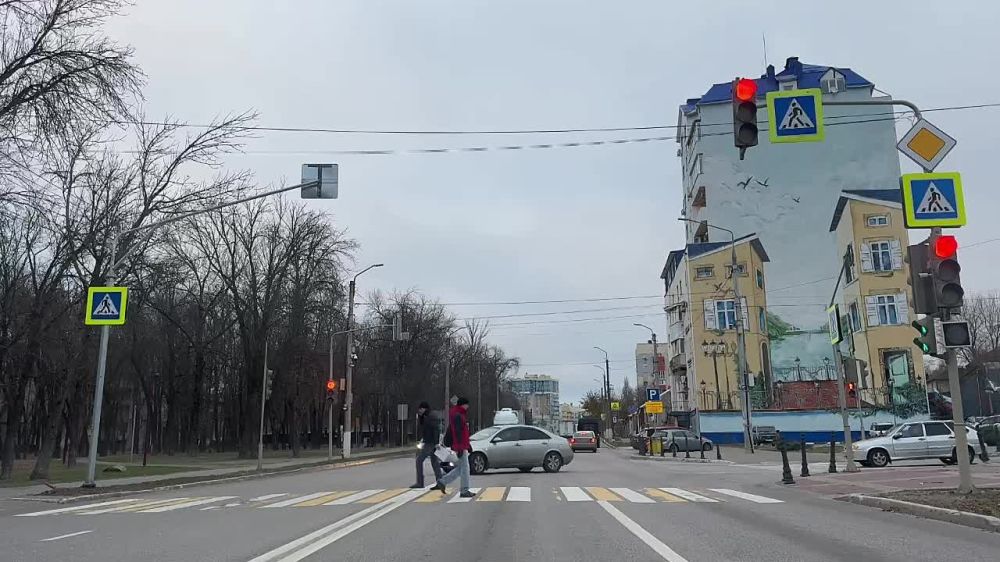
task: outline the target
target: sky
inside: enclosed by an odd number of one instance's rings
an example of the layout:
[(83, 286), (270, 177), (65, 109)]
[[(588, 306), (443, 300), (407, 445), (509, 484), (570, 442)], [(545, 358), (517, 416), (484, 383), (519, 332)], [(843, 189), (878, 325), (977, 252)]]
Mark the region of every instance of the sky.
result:
[[(560, 129), (676, 125), (678, 104), (704, 93), (714, 83), (764, 73), (765, 60), (781, 69), (787, 56), (798, 56), (805, 63), (853, 68), (883, 91), (926, 108), (1000, 102), (1000, 75), (995, 70), (995, 23), (1000, 20), (1000, 2), (840, 2), (823, 7), (813, 2), (743, 2), (471, 0), (296, 0), (144, 0), (110, 22), (110, 35), (135, 49), (135, 60), (147, 74), (144, 114), (201, 124), (234, 111), (257, 110), (260, 126), (401, 131)], [(521, 373), (545, 373), (560, 378), (562, 401), (578, 401), (588, 389), (597, 388), (603, 348), (609, 352), (612, 384), (619, 387), (627, 375), (635, 383), (634, 345), (650, 337), (633, 322), (647, 323), (662, 337), (665, 333), (660, 272), (668, 251), (684, 246), (680, 215), (682, 178), (673, 140), (591, 146), (412, 154), (409, 149), (514, 146), (671, 136), (671, 129), (596, 133), (449, 135), (354, 134), (262, 132), (224, 164), (252, 171), (261, 186), (297, 182), (302, 162), (337, 162), (341, 168), (338, 200), (312, 202), (361, 244), (354, 267), (385, 263), (359, 279), (359, 291), (416, 289), (447, 304), (615, 298), (611, 300), (519, 305), (448, 304), (456, 318), (561, 312), (557, 314), (490, 319), (490, 340), (522, 360)], [(960, 252), (966, 290), (996, 289), (994, 256), (1000, 252), (1000, 228), (990, 219), (1000, 208), (991, 162), (999, 138), (1000, 108), (929, 113), (927, 117), (959, 142), (938, 170), (962, 172), (970, 223), (959, 234)], [(362, 155), (333, 153), (347, 150), (390, 150), (404, 153)], [(903, 157), (904, 172), (917, 170)]]

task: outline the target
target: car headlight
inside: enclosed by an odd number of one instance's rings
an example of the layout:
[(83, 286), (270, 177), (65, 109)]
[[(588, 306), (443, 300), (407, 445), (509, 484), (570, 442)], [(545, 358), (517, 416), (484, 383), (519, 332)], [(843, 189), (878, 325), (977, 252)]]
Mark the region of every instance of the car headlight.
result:
[(422, 442), (418, 442), (416, 445), (416, 449), (419, 450), (420, 450), (423, 448), (423, 444)]
[(852, 444), (852, 448), (853, 450), (857, 450), (860, 448), (858, 443), (854, 443)]

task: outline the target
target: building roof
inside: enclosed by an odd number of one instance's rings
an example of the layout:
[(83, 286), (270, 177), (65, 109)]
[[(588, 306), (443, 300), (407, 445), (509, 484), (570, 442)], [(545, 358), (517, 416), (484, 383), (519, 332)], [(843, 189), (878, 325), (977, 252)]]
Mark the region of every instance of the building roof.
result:
[[(729, 241), (718, 242), (698, 243), (687, 244), (684, 249), (674, 250), (669, 253), (660, 278), (664, 279), (669, 287), (673, 277), (673, 273), (676, 269), (675, 265), (681, 261), (685, 255), (690, 259), (694, 259), (716, 251), (727, 249), (733, 244)], [(748, 241), (751, 246), (758, 254), (763, 262), (770, 262), (769, 257), (756, 233), (751, 233), (735, 239), (737, 245)]]
[(838, 226), (841, 218), (847, 206), (848, 200), (853, 200), (883, 205), (888, 207), (901, 208), (902, 204), (902, 199), (900, 189), (872, 189), (870, 190), (844, 190), (838, 200), (835, 209), (829, 231), (834, 232)]
[[(764, 97), (766, 93), (779, 90), (779, 83), (795, 78), (799, 89), (812, 88), (818, 88), (820, 84), (820, 78), (832, 67), (844, 76), (847, 88), (870, 88), (875, 85), (849, 68), (814, 65), (801, 63), (797, 57), (789, 57), (786, 61), (784, 69), (775, 75), (773, 64), (768, 66), (765, 73), (756, 79), (758, 97)], [(701, 97), (688, 99), (685, 104), (681, 106), (681, 112), (688, 113), (694, 111), (698, 105), (725, 103), (732, 101), (732, 80), (727, 82), (715, 84)]]

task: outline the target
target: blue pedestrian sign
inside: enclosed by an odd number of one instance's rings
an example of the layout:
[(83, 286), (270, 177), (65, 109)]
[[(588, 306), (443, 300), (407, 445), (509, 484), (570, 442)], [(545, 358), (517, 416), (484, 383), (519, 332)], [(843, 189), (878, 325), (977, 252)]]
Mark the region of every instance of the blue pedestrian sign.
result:
[(769, 125), (769, 139), (773, 143), (822, 142), (825, 137), (822, 97), (821, 90), (813, 88), (807, 89), (769, 92), (766, 97)]
[(646, 391), (647, 401), (658, 401), (660, 398), (660, 393), (659, 389), (655, 388), (647, 388)]
[(85, 325), (124, 325), (128, 291), (127, 287), (91, 287), (88, 289), (87, 306), (85, 312)]
[(956, 172), (922, 173), (906, 174), (901, 177), (901, 186), (905, 224), (906, 228), (960, 227), (966, 224), (965, 206), (960, 174)]

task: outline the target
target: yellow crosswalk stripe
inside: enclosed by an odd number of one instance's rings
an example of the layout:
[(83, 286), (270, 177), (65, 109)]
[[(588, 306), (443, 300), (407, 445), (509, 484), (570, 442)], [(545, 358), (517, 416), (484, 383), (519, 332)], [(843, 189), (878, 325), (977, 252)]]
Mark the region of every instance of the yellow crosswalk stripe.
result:
[(130, 510), (138, 510), (187, 499), (188, 498), (175, 498), (166, 500), (162, 499), (152, 500), (142, 500), (137, 503), (133, 503), (108, 507), (100, 509), (90, 510), (79, 512), (83, 514), (94, 514), (115, 513)]
[(622, 501), (620, 497), (604, 487), (584, 487), (597, 501), (609, 501), (613, 502)]
[(408, 490), (407, 488), (401, 488), (397, 489), (391, 489), (361, 500), (356, 503), (367, 504), (375, 504), (392, 498), (399, 495)]
[(291, 507), (309, 507), (318, 506), (330, 501), (355, 493), (355, 491), (335, 491), (337, 492), (332, 492), (323, 496), (295, 504)]
[(647, 488), (643, 491), (648, 495), (653, 497), (663, 502), (686, 502), (686, 500), (674, 495), (656, 488)]
[(156, 502), (130, 506), (126, 509), (119, 510), (119, 512), (134, 512), (146, 509), (162, 507), (194, 500), (203, 499), (199, 497), (192, 498), (186, 497), (184, 498), (174, 498), (167, 500), (163, 500)]
[(441, 493), (437, 490), (430, 490), (423, 495), (414, 500), (414, 502), (419, 503), (430, 503), (439, 502), (448, 496)]
[(486, 487), (480, 494), (476, 501), (485, 502), (495, 502), (502, 501), (506, 490), (506, 487)]

